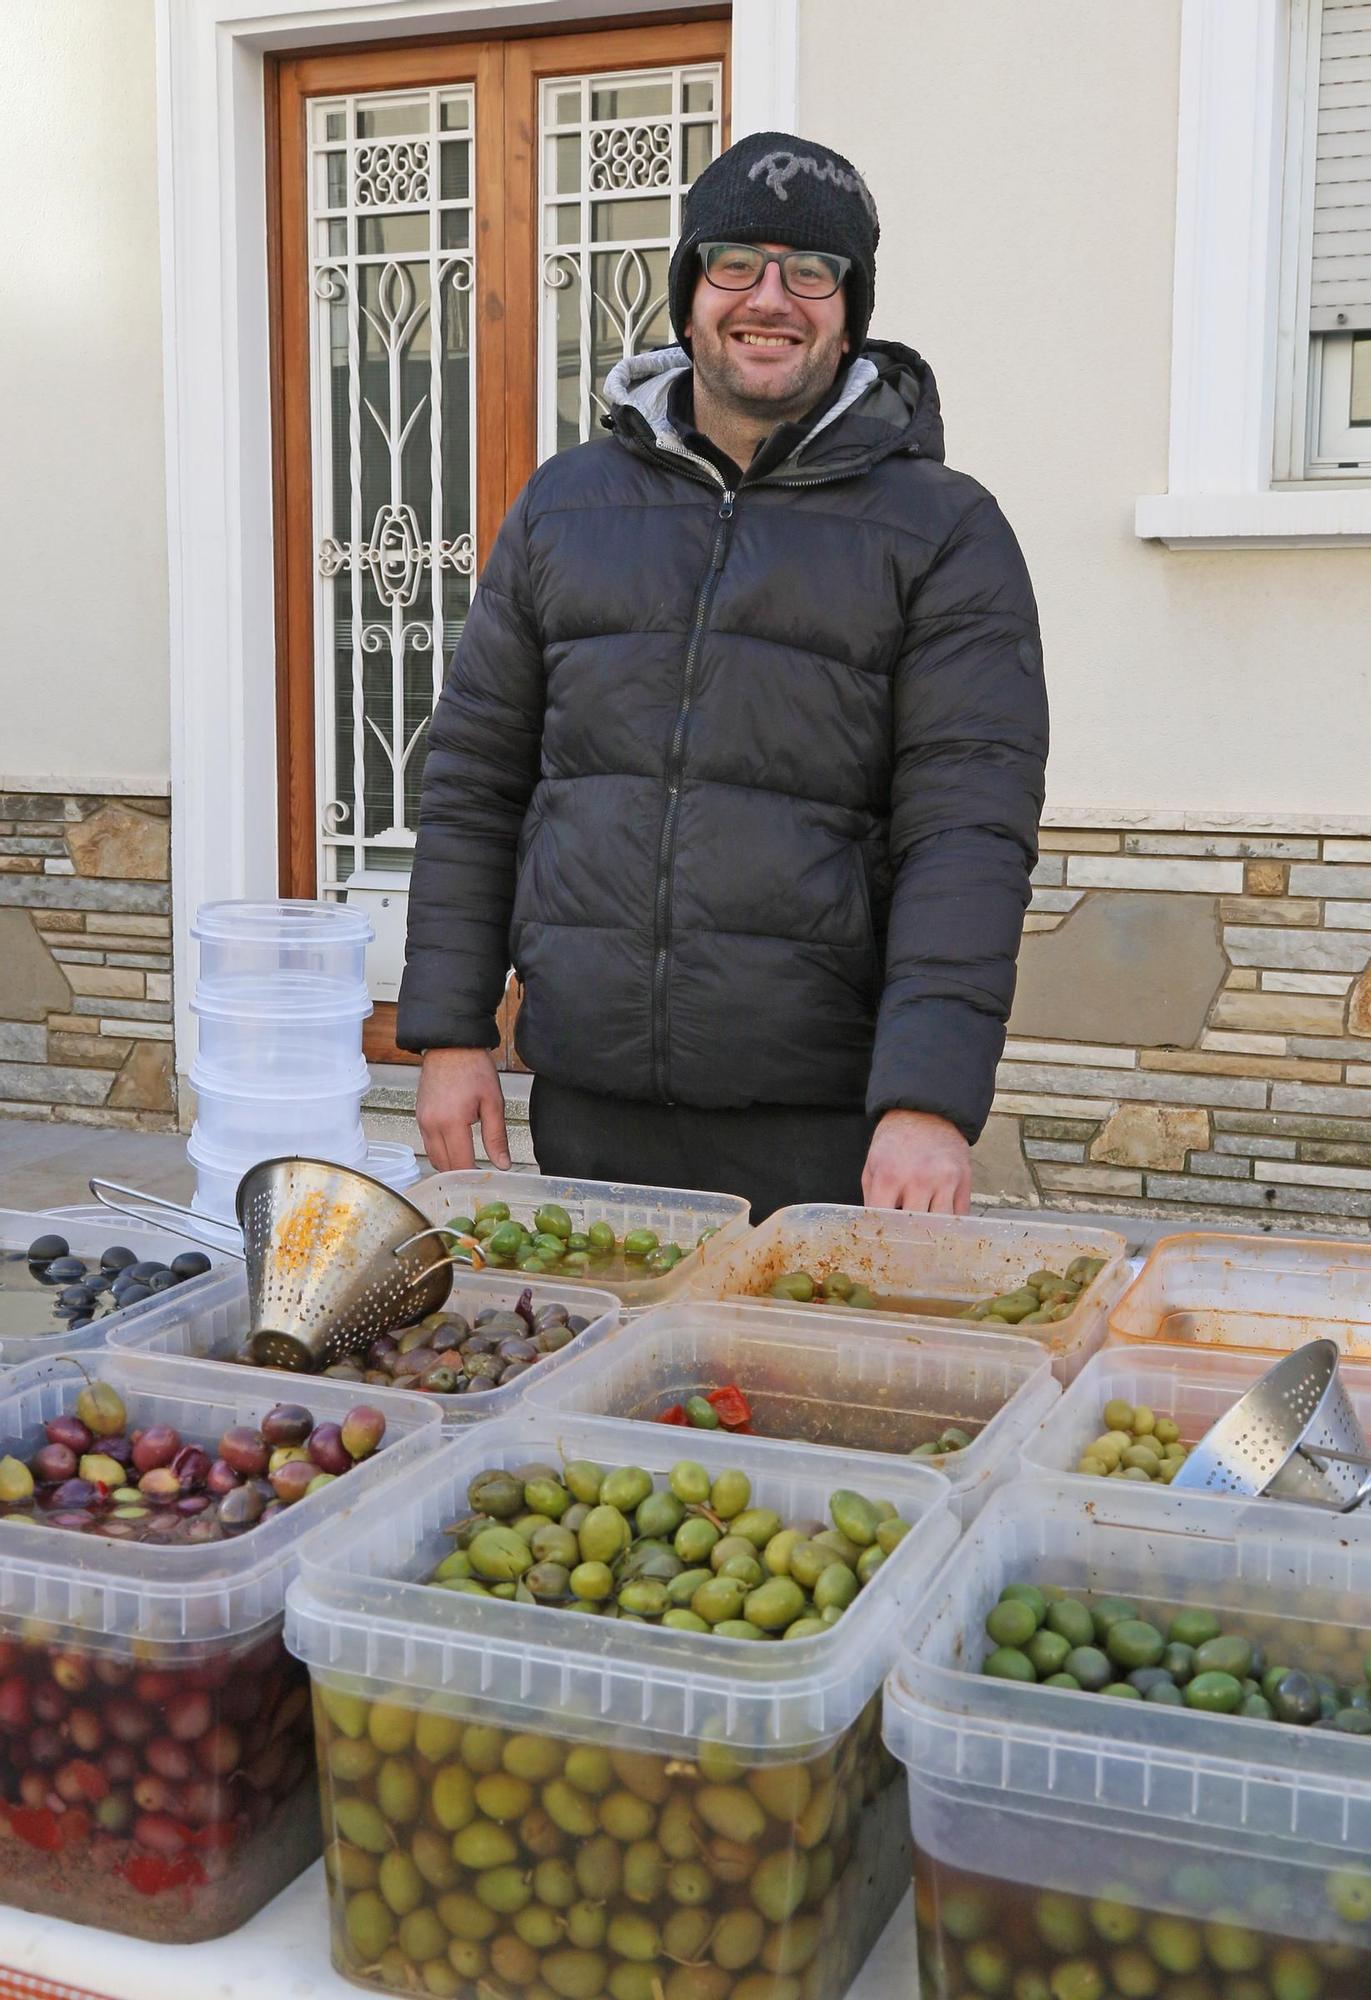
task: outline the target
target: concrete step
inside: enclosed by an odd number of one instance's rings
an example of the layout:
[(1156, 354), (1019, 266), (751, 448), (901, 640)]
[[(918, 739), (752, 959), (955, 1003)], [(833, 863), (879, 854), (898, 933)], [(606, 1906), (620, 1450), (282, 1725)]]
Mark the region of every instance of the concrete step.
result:
[[(406, 1065), (372, 1065), (372, 1087), (362, 1104), (363, 1125), (369, 1139), (411, 1145), (423, 1161), (423, 1141), (413, 1112), (419, 1072)], [(505, 1100), (506, 1128), (514, 1167), (531, 1169), (535, 1166), (528, 1116), (529, 1077), (507, 1074), (501, 1077)], [(490, 1165), (477, 1132), (477, 1165)]]

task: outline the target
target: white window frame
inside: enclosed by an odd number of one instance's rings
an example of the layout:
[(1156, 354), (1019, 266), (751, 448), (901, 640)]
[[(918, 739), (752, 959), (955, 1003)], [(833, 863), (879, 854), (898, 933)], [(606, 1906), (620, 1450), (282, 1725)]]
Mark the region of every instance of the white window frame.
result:
[(1307, 284), (1287, 250), (1313, 189), (1291, 187), (1287, 154), (1304, 143), (1302, 120), (1313, 114), (1292, 51), (1296, 7), (1308, 15), (1306, 0), (1182, 0), (1171, 410), (1168, 491), (1137, 498), (1135, 532), (1174, 548), (1355, 547), (1371, 545), (1371, 479), (1280, 484), (1275, 473), (1304, 462), (1305, 401), (1295, 386), (1308, 372), (1308, 333), (1303, 334), (1303, 368), (1297, 329), (1307, 325)]
[[(269, 54), (402, 37), (497, 33), (521, 25), (549, 28), (673, 10), (681, 0), (305, 0), (276, 8), (259, 0), (156, 0), (158, 147), (169, 558), (174, 952), (177, 1049), (194, 1050), (192, 919), (198, 905), (214, 898), (274, 896), (277, 886), (276, 674), (263, 64)], [(798, 0), (737, 0), (732, 21), (732, 133), (794, 128), (798, 120)]]

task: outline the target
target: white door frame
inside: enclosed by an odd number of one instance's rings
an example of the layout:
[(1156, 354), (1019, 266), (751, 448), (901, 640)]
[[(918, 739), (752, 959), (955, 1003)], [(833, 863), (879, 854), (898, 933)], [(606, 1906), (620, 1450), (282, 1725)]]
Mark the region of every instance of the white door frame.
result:
[[(268, 54), (404, 36), (499, 32), (512, 26), (553, 26), (675, 9), (681, 0), (302, 0), (289, 7), (264, 6), (261, 0), (156, 0), (159, 183), (170, 604), (173, 939), (178, 1069), (186, 1069), (196, 1041), (189, 1005), (195, 977), (189, 925), (202, 901), (275, 894), (277, 889), (276, 681), (266, 236), (264, 59)], [(732, 133), (796, 128), (798, 95), (797, 0), (734, 0), (732, 31)]]

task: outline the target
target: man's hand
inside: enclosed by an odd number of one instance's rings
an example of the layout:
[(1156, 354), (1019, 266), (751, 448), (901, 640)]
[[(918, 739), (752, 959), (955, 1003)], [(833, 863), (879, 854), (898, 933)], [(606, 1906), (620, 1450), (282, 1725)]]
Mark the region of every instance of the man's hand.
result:
[(868, 1206), (912, 1211), (964, 1215), (970, 1213), (971, 1169), (969, 1145), (955, 1126), (935, 1114), (893, 1109), (882, 1117), (873, 1136), (862, 1180), (863, 1197)]
[(511, 1165), (499, 1075), (490, 1052), (482, 1048), (432, 1049), (425, 1054), (416, 1099), (416, 1115), (430, 1164), (439, 1172), (471, 1168), (475, 1163), (472, 1129), (479, 1121), (487, 1155), (496, 1167), (507, 1170)]

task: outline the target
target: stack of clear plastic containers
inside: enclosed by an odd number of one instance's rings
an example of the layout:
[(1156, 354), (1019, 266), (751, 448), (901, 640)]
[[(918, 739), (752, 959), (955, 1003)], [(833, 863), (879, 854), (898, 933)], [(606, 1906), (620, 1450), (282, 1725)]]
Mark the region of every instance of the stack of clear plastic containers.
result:
[(1362, 2000), (1371, 1992), (1371, 1746), (1359, 1725), (1294, 1726), (1255, 1705), (1241, 1714), (984, 1675), (985, 1619), (1005, 1591), (1082, 1599), (1100, 1631), (1125, 1611), (1155, 1625), (1188, 1610), (1191, 1635), (1218, 1628), (1255, 1646), (1250, 1674), (1288, 1671), (1365, 1695), (1365, 1662), (1371, 1651), (1371, 1540), (1355, 1516), (1334, 1526), (1297, 1508), (1136, 1485), (1047, 1479), (1016, 1484), (995, 1496), (917, 1610), (886, 1696), (885, 1741), (906, 1766), (915, 1858), (915, 1898), (922, 2000), (1029, 1995), (1056, 2000)]
[(837, 2000), (910, 1883), (905, 1802), (879, 1742), (879, 1693), (904, 1621), (955, 1537), (945, 1484), (929, 1471), (893, 1461), (861, 1468), (862, 1489), (910, 1523), (910, 1531), (834, 1626), (778, 1644), (629, 1622), (426, 1587), (477, 1473), (564, 1460), (640, 1468), (660, 1484), (680, 1457), (749, 1475), (753, 1505), (791, 1519), (823, 1518), (841, 1472), (805, 1446), (763, 1450), (750, 1439), (680, 1431), (553, 1417), (505, 1419), (470, 1429), (336, 1531), (314, 1537), (288, 1603), (288, 1645), (308, 1666), (314, 1689), (337, 1966), (379, 1991), (444, 1993), (466, 2000), (509, 1993), (723, 2000)]
[[(309, 1533), (438, 1443), (440, 1415), (426, 1397), (375, 1391), (368, 1399), (386, 1418), (381, 1449), (339, 1479), (234, 1538), (173, 1544), (118, 1539), (39, 1525), (6, 1511), (0, 1585), (0, 1898), (10, 1905), (161, 1942), (190, 1943), (235, 1930), (316, 1856), (320, 1834), (307, 1685), (282, 1643), (283, 1596)], [(187, 1440), (210, 1446), (231, 1425), (256, 1426), (280, 1397), (281, 1378), (258, 1371), (212, 1373), (175, 1360), (108, 1353), (98, 1357), (99, 1379), (119, 1393), (131, 1427), (172, 1426)], [(58, 1357), (18, 1369), (0, 1397), (0, 1454), (30, 1454), (49, 1420), (72, 1414), (87, 1380), (73, 1363)], [(310, 1380), (302, 1398), (316, 1419), (340, 1422), (358, 1399), (344, 1384)]]
[[(199, 1049), (189, 1077), (197, 1093), (197, 1118), (187, 1148), (197, 1172), (196, 1208), (231, 1221), (238, 1182), (261, 1159), (296, 1153), (366, 1170), (369, 1155), (360, 1112), (370, 1079), (361, 1045), (361, 1025), (373, 1008), (364, 980), (365, 948), (373, 932), (366, 915), (345, 905), (312, 901), (220, 902), (202, 907), (192, 928), (200, 949), (200, 976), (192, 1006), (199, 1025)], [(410, 1160), (378, 1162), (379, 1176), (404, 1186)]]

